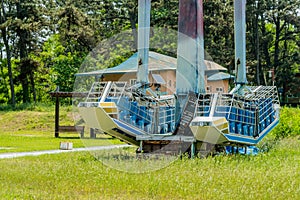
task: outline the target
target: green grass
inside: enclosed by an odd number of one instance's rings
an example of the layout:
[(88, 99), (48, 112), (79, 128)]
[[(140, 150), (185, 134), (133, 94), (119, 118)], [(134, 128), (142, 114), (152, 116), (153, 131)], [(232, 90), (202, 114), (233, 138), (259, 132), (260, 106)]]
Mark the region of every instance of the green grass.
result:
[(30, 132), (22, 131), (22, 133), (17, 133), (7, 134), (9, 133), (4, 134), (0, 134), (0, 153), (7, 152), (19, 152), (34, 151), (43, 150), (58, 149), (59, 147), (60, 142), (66, 142), (64, 141), (72, 142), (74, 147), (82, 147), (84, 146), (82, 142), (79, 138), (77, 134), (68, 135), (68, 136), (72, 136), (75, 138), (54, 138), (53, 134), (51, 133), (46, 132), (41, 134), (40, 132)]
[(97, 160), (87, 152), (52, 155), (45, 155), (37, 157), (27, 157), (15, 159), (8, 159), (0, 160), (0, 199), (206, 199), (300, 199), (300, 140), (293, 138), (281, 140), (276, 148), (267, 153), (256, 156), (225, 156), (211, 157), (204, 159), (187, 159), (177, 160), (161, 170), (138, 174), (132, 174), (123, 172), (107, 167)]
[[(88, 146), (96, 146), (103, 145), (120, 144), (119, 140), (114, 140), (107, 136), (100, 136), (103, 140), (80, 139), (78, 133), (60, 133), (61, 137), (57, 138), (54, 137), (54, 106), (37, 106), (35, 107), (30, 107), (30, 110), (6, 111), (0, 111), (0, 153), (9, 152), (17, 152), (32, 151), (45, 150), (58, 149), (60, 142), (66, 142), (64, 141), (72, 142), (74, 148)], [(60, 110), (60, 125), (74, 125), (74, 114), (72, 106), (66, 107), (62, 106)], [(85, 137), (89, 137), (89, 132), (86, 128), (85, 133)]]
[[(0, 160), (0, 199), (205, 199), (285, 199), (300, 199), (300, 140), (298, 126), (299, 109), (284, 108), (282, 113), (281, 124), (259, 145), (266, 149), (265, 153), (261, 153), (257, 156), (243, 156), (239, 155), (210, 157), (203, 159), (178, 159), (168, 164), (159, 159), (147, 160), (133, 158), (128, 160), (115, 158), (106, 160), (98, 153), (95, 157), (89, 152), (66, 153), (33, 157), (26, 157)], [(11, 149), (0, 150), (0, 153), (7, 152), (30, 151), (52, 149), (58, 149), (60, 141), (73, 141), (74, 147), (119, 144), (119, 141), (103, 136), (99, 140), (89, 139), (81, 140), (74, 134), (62, 134), (65, 138), (54, 138), (54, 108), (37, 107), (30, 110), (4, 112), (0, 111), (0, 147), (10, 147)], [(68, 107), (62, 107), (61, 114), (61, 124), (69, 125), (73, 124), (72, 109)], [(127, 173), (115, 169), (124, 169), (129, 166), (132, 171), (138, 172), (147, 171), (144, 173)], [(121, 150), (102, 152), (112, 154)], [(74, 139), (66, 138), (74, 135)], [(96, 158), (104, 160), (104, 164)]]

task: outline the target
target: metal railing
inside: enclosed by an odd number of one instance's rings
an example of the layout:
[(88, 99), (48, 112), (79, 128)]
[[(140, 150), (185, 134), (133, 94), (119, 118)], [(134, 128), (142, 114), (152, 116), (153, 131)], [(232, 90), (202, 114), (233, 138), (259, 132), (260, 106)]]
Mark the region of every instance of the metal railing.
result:
[[(225, 117), (229, 124), (229, 133), (233, 133), (245, 135), (254, 136), (260, 133), (272, 123), (279, 116), (276, 116), (276, 108), (275, 104), (279, 106), (279, 101), (277, 92), (276, 87), (272, 86), (261, 86), (257, 87), (249, 87), (249, 90), (243, 96), (235, 94), (214, 94), (199, 95), (197, 108), (196, 111), (196, 116), (207, 117)], [(216, 105), (212, 106), (213, 99), (216, 98), (217, 95), (217, 102)]]

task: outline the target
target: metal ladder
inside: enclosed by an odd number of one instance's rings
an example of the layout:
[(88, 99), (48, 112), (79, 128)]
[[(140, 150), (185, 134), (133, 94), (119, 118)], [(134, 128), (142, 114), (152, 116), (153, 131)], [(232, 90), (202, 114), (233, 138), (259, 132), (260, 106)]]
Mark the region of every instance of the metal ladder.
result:
[(190, 92), (187, 98), (188, 98), (186, 103), (183, 109), (182, 116), (181, 114), (180, 122), (178, 126), (175, 131), (174, 135), (180, 135), (193, 136), (193, 134), (190, 129), (189, 126), (189, 125), (193, 119), (196, 111), (196, 106), (198, 98), (197, 97), (195, 93)]

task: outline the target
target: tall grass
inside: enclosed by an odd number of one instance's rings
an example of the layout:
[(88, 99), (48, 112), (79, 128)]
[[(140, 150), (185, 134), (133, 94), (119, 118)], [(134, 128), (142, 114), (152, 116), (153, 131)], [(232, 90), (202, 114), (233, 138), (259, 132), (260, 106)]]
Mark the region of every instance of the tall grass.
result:
[[(266, 152), (255, 156), (243, 156), (239, 155), (210, 157), (203, 159), (188, 159), (184, 157), (173, 162), (159, 170), (146, 170), (147, 172), (138, 174), (119, 171), (114, 166), (108, 167), (100, 162), (91, 154), (87, 152), (55, 155), (45, 155), (37, 157), (28, 157), (13, 159), (6, 159), (0, 160), (0, 199), (206, 199), (300, 199), (300, 167), (299, 108), (283, 108), (281, 114), (281, 122), (273, 132), (262, 142), (261, 146), (271, 145)], [(15, 145), (23, 151), (29, 151), (37, 147), (32, 145), (37, 143), (44, 148), (57, 148), (60, 140), (53, 137), (54, 123), (54, 106), (53, 109), (21, 111), (0, 112), (0, 146), (11, 146)], [(71, 114), (71, 107), (62, 107), (61, 114), (61, 123), (74, 123)], [(142, 160), (132, 160), (131, 167), (142, 167), (149, 162), (155, 167), (156, 161)], [(95, 140), (86, 140), (89, 145), (98, 144)], [(123, 165), (127, 163), (119, 163)]]
[(30, 157), (14, 159), (0, 160), (0, 199), (206, 199), (286, 199), (300, 199), (300, 141), (289, 138), (279, 142), (278, 146), (267, 153), (256, 156), (223, 156), (209, 157), (205, 159), (179, 159), (163, 169), (139, 174), (121, 172), (104, 165), (87, 152), (55, 155), (46, 155), (38, 157)]

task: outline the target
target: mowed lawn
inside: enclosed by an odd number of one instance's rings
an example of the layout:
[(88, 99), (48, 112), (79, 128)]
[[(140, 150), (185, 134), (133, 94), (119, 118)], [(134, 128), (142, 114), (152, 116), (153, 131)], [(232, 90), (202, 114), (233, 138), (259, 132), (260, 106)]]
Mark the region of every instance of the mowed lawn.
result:
[[(79, 137), (79, 133), (61, 133), (59, 138), (54, 138), (54, 107), (42, 107), (38, 107), (33, 110), (3, 112), (0, 112), (0, 153), (34, 151), (58, 149), (61, 142), (72, 142), (74, 148), (77, 148), (87, 146), (97, 146), (117, 144), (122, 144), (120, 141), (104, 135), (97, 135), (103, 139), (101, 140), (92, 140), (89, 138), (90, 134), (88, 127), (85, 131), (85, 138), (84, 140)], [(60, 125), (73, 125), (76, 123), (73, 115), (77, 113), (73, 111), (73, 107), (61, 107), (60, 114)]]
[[(94, 157), (88, 152), (67, 153), (8, 159), (0, 159), (0, 199), (201, 199), (205, 200), (210, 199), (285, 199), (300, 199), (300, 140), (299, 133), (292, 134), (275, 143), (273, 134), (262, 143), (269, 144), (269, 150), (256, 156), (226, 155), (210, 157), (203, 159), (189, 159), (184, 157), (170, 163), (167, 167), (154, 171), (147, 170), (143, 173), (131, 173), (119, 171), (114, 168), (108, 167)], [(115, 144), (120, 142), (109, 138), (104, 138), (97, 140), (82, 140), (78, 138), (53, 138), (54, 122), (54, 116), (53, 109), (39, 111), (24, 111), (4, 112), (0, 113), (1, 128), (0, 133), (0, 147), (8, 147), (0, 150), (0, 153), (8, 152), (29, 151), (49, 149), (58, 149), (59, 142), (66, 140), (73, 142), (76, 148), (86, 144), (90, 146)], [(288, 115), (289, 110), (284, 110), (283, 114), (287, 115), (284, 120), (290, 119), (276, 131), (285, 130), (288, 124), (289, 130), (296, 130), (292, 124), (299, 121), (290, 118), (299, 117), (298, 110), (292, 110), (296, 115)], [(148, 165), (153, 166), (161, 164), (156, 160), (145, 160), (135, 159), (137, 171), (144, 171), (138, 168)], [(73, 123), (69, 108), (62, 108), (61, 115), (61, 121), (67, 125)], [(66, 137), (78, 135), (63, 134), (62, 136)], [(123, 160), (119, 165), (126, 165)]]

